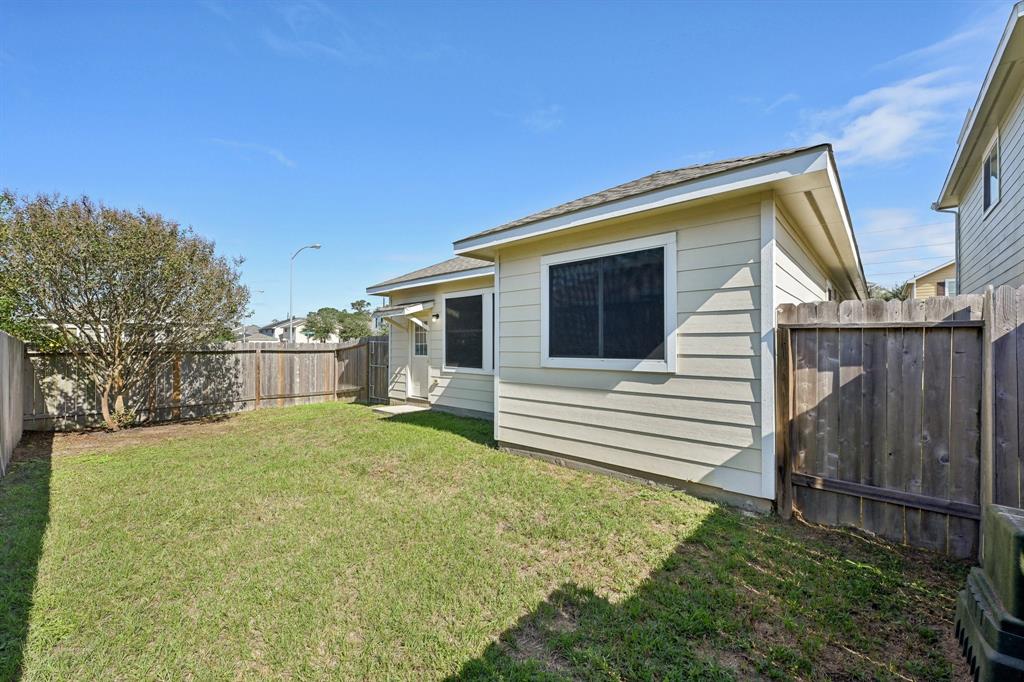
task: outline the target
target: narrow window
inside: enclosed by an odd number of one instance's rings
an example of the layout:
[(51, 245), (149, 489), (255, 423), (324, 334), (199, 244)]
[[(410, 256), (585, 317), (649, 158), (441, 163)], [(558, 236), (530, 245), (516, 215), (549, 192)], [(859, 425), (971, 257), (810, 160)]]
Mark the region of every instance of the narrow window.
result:
[(946, 296), (953, 296), (957, 295), (957, 283), (955, 278), (951, 278), (944, 281), (944, 290)]
[(419, 356), (428, 356), (428, 337), (427, 330), (416, 325), (414, 333), (414, 355)]
[(550, 265), (548, 274), (549, 288), (549, 357), (645, 360), (665, 360), (665, 247), (654, 248)]
[(484, 369), (484, 329), (483, 296), (479, 295), (446, 298), (445, 306), (445, 367)]
[(1000, 201), (1000, 181), (1001, 175), (1000, 170), (999, 147), (997, 139), (986, 155), (983, 166), (983, 195), (984, 210), (987, 211)]

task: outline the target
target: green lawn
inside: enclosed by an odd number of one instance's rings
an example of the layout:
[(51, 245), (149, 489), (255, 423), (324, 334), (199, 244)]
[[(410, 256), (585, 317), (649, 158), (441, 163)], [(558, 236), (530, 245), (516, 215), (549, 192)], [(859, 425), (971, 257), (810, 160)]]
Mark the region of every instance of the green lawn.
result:
[(198, 680), (283, 678), (630, 679), (952, 679), (961, 674), (951, 633), (954, 596), (966, 571), (964, 565), (878, 543), (851, 533), (822, 531), (737, 512), (673, 492), (553, 466), (492, 449), (489, 423), (434, 414), (382, 419), (364, 407), (334, 403), (248, 413), (225, 421), (34, 441), (0, 486), (0, 679), (139, 679)]

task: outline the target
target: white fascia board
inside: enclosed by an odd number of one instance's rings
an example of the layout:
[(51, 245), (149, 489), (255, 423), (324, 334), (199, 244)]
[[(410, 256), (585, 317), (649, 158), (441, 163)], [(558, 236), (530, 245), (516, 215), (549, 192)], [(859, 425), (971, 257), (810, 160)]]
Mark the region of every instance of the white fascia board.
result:
[(483, 276), (494, 275), (494, 267), (491, 265), (457, 272), (418, 278), (390, 284), (366, 288), (367, 294), (378, 295), (408, 289)]
[(974, 105), (968, 114), (967, 120), (962, 130), (958, 146), (944, 182), (938, 199), (933, 206), (937, 209), (951, 208), (957, 205), (949, 195), (952, 189), (954, 175), (963, 175), (956, 173), (963, 159), (965, 150), (970, 146), (972, 150), (976, 143), (972, 138), (972, 134), (982, 112), (983, 105), (994, 81), (997, 70), (1001, 64), (1017, 23), (1024, 15), (1024, 2), (1018, 2), (1013, 7), (1010, 17), (1004, 30)]
[(823, 146), (755, 165), (721, 173), (705, 178), (700, 178), (662, 189), (598, 205), (563, 215), (541, 220), (499, 232), (466, 239), (455, 242), (455, 254), (460, 255), (483, 248), (489, 248), (531, 237), (539, 236), (580, 226), (726, 193), (750, 188), (826, 169), (828, 161), (827, 149)]
[(829, 155), (827, 167), (829, 181), (842, 221), (843, 234), (842, 235), (843, 241), (849, 245), (853, 255), (856, 272), (860, 280), (859, 284), (863, 287), (863, 291), (853, 293), (868, 295), (866, 278), (860, 256), (859, 250), (845, 198), (839, 178), (838, 171), (833, 158)]

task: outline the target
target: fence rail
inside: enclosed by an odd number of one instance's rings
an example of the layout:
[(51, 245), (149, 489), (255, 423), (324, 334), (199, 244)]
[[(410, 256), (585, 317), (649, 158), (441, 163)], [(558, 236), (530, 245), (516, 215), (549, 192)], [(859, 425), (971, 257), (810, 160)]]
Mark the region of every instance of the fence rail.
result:
[[(193, 350), (170, 357), (164, 367), (139, 385), (133, 386), (125, 401), (137, 421), (161, 421), (209, 416), (274, 406), (294, 405), (329, 400), (368, 401), (368, 338), (353, 342), (342, 344), (260, 343), (232, 343)], [(30, 351), (24, 364), (24, 428), (31, 430), (61, 430), (95, 426), (101, 423), (98, 391), (71, 354)]]
[(1021, 507), (1024, 470), (1024, 289), (1001, 288), (985, 294), (901, 301), (827, 302), (780, 306), (777, 311), (777, 400), (778, 510), (785, 517), (795, 510), (811, 522), (859, 527), (895, 541), (966, 557), (978, 553), (980, 509), (989, 501)]

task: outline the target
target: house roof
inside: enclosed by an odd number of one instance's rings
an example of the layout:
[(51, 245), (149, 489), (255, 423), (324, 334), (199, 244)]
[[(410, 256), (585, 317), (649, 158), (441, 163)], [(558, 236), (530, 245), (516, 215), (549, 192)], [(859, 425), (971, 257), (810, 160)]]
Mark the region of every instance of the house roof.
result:
[(1024, 58), (1024, 2), (1018, 2), (1013, 7), (974, 105), (968, 112), (957, 143), (957, 148), (938, 199), (932, 207), (936, 209), (945, 209), (958, 206), (962, 200), (964, 184), (973, 176), (972, 170), (980, 167), (981, 157), (987, 150), (989, 143), (998, 132), (999, 123), (1024, 87), (1024, 69), (1020, 68), (1020, 63)]
[(493, 263), (480, 259), (462, 256), (456, 256), (447, 260), (384, 281), (367, 288), (369, 294), (385, 293), (399, 289), (419, 286), (466, 277), (493, 274)]
[(549, 218), (565, 215), (587, 208), (646, 193), (732, 170), (756, 165), (763, 162), (818, 148), (822, 148), (826, 145), (811, 145), (740, 157), (702, 164), (688, 166), (672, 170), (657, 171), (646, 176), (558, 205), (474, 234), (460, 240), (455, 244), (487, 235), (491, 235)]
[[(276, 326), (287, 325), (289, 321), (288, 318), (283, 318), (279, 320), (276, 319), (265, 325), (264, 325), (258, 329), (266, 329), (276, 327)], [(292, 325), (297, 324), (305, 322), (306, 318), (304, 317), (293, 317), (292, 320)]]
[(759, 192), (772, 191), (783, 211), (803, 227), (812, 247), (820, 256), (833, 281), (845, 296), (863, 298), (867, 295), (866, 282), (847, 204), (843, 192), (831, 145), (827, 143), (781, 150), (658, 172), (559, 205), (466, 237), (454, 243), (456, 254), (493, 260), (499, 250), (512, 243), (544, 238), (553, 234), (640, 214), (672, 209), (683, 204), (754, 195)]

